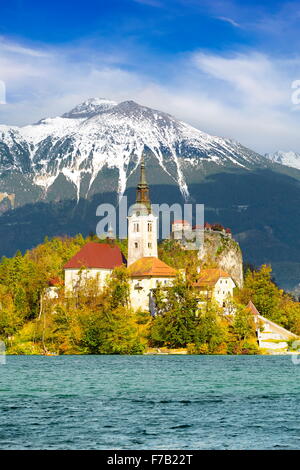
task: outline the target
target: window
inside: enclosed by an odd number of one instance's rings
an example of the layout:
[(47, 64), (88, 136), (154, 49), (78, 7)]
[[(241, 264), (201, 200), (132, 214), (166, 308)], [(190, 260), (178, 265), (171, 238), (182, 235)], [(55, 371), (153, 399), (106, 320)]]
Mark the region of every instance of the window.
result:
[(139, 224), (138, 223), (134, 223), (134, 232), (139, 232)]
[(152, 243), (148, 243), (148, 248), (152, 248)]
[(136, 242), (135, 241), (134, 245), (137, 250), (138, 247), (138, 243)]
[(148, 232), (152, 232), (152, 223), (148, 223)]

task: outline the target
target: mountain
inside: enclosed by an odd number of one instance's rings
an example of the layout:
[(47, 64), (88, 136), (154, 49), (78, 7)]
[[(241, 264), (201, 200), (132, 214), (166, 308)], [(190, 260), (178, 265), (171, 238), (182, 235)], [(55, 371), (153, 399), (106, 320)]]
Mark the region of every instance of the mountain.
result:
[(205, 204), (205, 217), (208, 222), (219, 222), (232, 228), (235, 237), (241, 244), (245, 260), (255, 264), (271, 262), (274, 267), (276, 280), (285, 287), (294, 287), (300, 280), (300, 243), (298, 235), (300, 228), (299, 210), (300, 204), (300, 171), (283, 165), (264, 157), (233, 140), (209, 135), (163, 112), (140, 105), (132, 101), (116, 102), (99, 98), (86, 101), (59, 117), (45, 118), (34, 124), (21, 127), (0, 126), (0, 220), (1, 254), (11, 255), (18, 249), (24, 250), (42, 241), (44, 236), (95, 232), (99, 219), (96, 215), (96, 207), (103, 202), (116, 204), (120, 195), (127, 194), (130, 204), (134, 201), (139, 162), (144, 151), (146, 158), (147, 175), (151, 189), (151, 199), (153, 203), (197, 202)]
[[(165, 113), (142, 106), (132, 101), (126, 101), (118, 104), (104, 99), (91, 99), (77, 106), (60, 117), (43, 119), (35, 124), (20, 128), (0, 126), (0, 170), (2, 174), (16, 171), (30, 179), (35, 186), (41, 190), (39, 198), (46, 199), (50, 190), (58, 179), (63, 179), (72, 186), (73, 195), (78, 199), (82, 197), (87, 198), (100, 188), (93, 184), (104, 169), (116, 170), (118, 181), (118, 193), (124, 194), (128, 178), (138, 165), (142, 152), (146, 149), (150, 151), (163, 171), (178, 184), (182, 194), (186, 199), (189, 194), (183, 168), (190, 169), (206, 163), (212, 163), (220, 167), (227, 166), (250, 168), (254, 165), (265, 165), (265, 159), (234, 141), (208, 135), (180, 121)], [(15, 204), (23, 203), (17, 192)]]
[(295, 168), (300, 170), (300, 153), (298, 153), (290, 151), (289, 152), (277, 151), (279, 152), (265, 154), (266, 158), (267, 158), (273, 162), (288, 166), (289, 167)]

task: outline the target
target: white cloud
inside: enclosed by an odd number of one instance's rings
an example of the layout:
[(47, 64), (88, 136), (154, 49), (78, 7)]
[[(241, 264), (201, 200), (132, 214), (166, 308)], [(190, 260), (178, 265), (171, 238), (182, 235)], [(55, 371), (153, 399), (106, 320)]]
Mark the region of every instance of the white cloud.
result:
[(95, 96), (100, 96), (122, 100), (143, 86), (142, 77), (126, 70), (117, 63), (123, 60), (120, 55), (113, 57), (109, 50), (107, 54), (102, 51), (89, 50), (82, 46), (64, 47), (49, 50), (42, 55), (38, 49), (34, 55), (34, 49), (28, 54), (28, 48), (18, 44), (7, 43), (5, 47), (0, 48), (0, 80), (5, 81), (7, 92), (7, 104), (0, 107), (0, 122), (10, 124), (21, 125), (38, 120), (42, 117), (47, 116), (59, 115), (85, 99)]
[(291, 86), (295, 76), (295, 65), (299, 67), (300, 59), (296, 59), (268, 57), (262, 54), (253, 53), (225, 56), (197, 53), (192, 58), (193, 62), (203, 75), (202, 79), (206, 84), (206, 90), (208, 101), (206, 108), (213, 110), (215, 126), (218, 132), (223, 130), (228, 136), (228, 132), (231, 128), (230, 134), (250, 147), (262, 152), (282, 147), (295, 150), (299, 149), (299, 141), (297, 137), (300, 123), (300, 113), (293, 113), (291, 98), (292, 93)]
[(0, 37), (0, 47), (2, 51), (13, 53), (20, 55), (26, 55), (34, 57), (44, 57), (48, 55), (45, 51), (40, 50), (27, 47), (25, 47), (21, 45), (7, 41), (4, 37)]
[(165, 65), (169, 81), (159, 81), (157, 77), (143, 73), (142, 63), (134, 63), (134, 51), (118, 52), (114, 52), (80, 44), (49, 49), (44, 49), (6, 41), (4, 47), (0, 47), (0, 79), (6, 83), (7, 95), (7, 105), (0, 105), (0, 123), (4, 124), (21, 125), (37, 121), (43, 117), (60, 115), (89, 97), (102, 97), (119, 101), (132, 99), (142, 104), (166, 111), (204, 131), (217, 135), (230, 137), (262, 153), (279, 149), (300, 151), (299, 138), (300, 112), (293, 111), (291, 83), (300, 77), (295, 75), (294, 71), (299, 63), (298, 59), (278, 59), (255, 53), (233, 54), (229, 56), (206, 54), (198, 52), (190, 56), (180, 57)]
[(222, 16), (220, 16), (216, 18), (220, 20), (228, 23), (235, 27), (240, 28), (241, 26), (240, 24), (235, 21), (231, 18), (226, 17)]
[(268, 105), (275, 106), (281, 104), (287, 103), (287, 93), (283, 84), (284, 77), (281, 74), (279, 64), (262, 54), (253, 53), (251, 54), (237, 54), (231, 57), (224, 57), (199, 53), (194, 56), (195, 64), (203, 71), (209, 75), (232, 86), (232, 90), (236, 93), (237, 98), (243, 102), (255, 107)]

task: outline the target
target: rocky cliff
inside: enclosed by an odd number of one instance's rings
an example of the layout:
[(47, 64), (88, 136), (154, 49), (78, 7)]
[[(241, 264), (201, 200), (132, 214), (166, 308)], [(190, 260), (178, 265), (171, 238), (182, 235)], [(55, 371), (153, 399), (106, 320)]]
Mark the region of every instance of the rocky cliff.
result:
[(210, 232), (205, 230), (204, 239), (204, 246), (199, 252), (199, 257), (203, 266), (214, 267), (219, 267), (229, 273), (238, 286), (242, 288), (243, 282), (243, 262), (242, 253), (239, 244), (234, 240), (221, 232), (214, 231)]

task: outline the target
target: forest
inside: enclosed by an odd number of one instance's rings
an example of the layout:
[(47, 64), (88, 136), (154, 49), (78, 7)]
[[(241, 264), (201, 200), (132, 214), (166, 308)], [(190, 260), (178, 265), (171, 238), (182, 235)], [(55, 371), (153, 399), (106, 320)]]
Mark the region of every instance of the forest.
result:
[[(10, 258), (3, 257), (0, 264), (0, 340), (4, 342), (8, 354), (134, 354), (152, 353), (158, 350), (173, 350), (184, 349), (190, 354), (260, 354), (256, 339), (255, 326), (252, 313), (246, 307), (251, 299), (262, 315), (300, 335), (300, 303), (289, 294), (278, 287), (272, 278), (272, 268), (266, 265), (246, 270), (243, 289), (236, 288), (233, 299), (229, 299), (229, 306), (237, 313), (229, 318), (213, 300), (203, 302), (192, 283), (197, 279), (197, 268), (199, 261), (195, 252), (183, 250), (171, 241), (164, 241), (159, 246), (159, 258), (179, 271), (172, 287), (167, 289), (159, 285), (155, 291), (156, 315), (152, 317), (149, 312), (133, 311), (130, 306), (128, 273), (125, 266), (116, 268), (101, 291), (96, 280), (85, 280), (73, 296), (65, 296), (63, 284), (63, 265), (88, 241), (97, 239), (92, 235), (86, 238), (81, 235), (73, 237), (63, 237), (45, 238), (43, 243), (25, 253), (17, 252), (15, 256)], [(57, 297), (52, 298), (47, 295), (51, 281), (55, 280)], [(117, 242), (126, 256), (126, 240)]]

